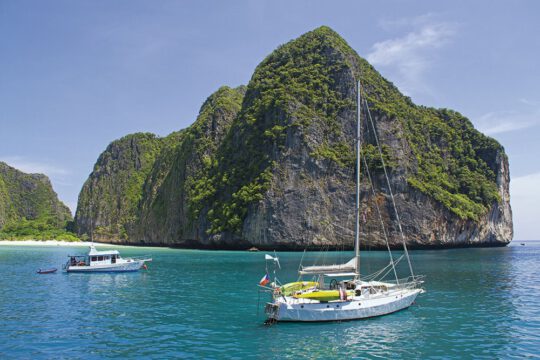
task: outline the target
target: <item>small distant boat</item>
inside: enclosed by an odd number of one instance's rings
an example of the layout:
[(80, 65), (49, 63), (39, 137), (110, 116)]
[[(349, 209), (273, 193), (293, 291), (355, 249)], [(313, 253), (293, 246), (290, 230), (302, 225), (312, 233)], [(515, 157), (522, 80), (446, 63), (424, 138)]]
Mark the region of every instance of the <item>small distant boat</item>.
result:
[(519, 245), (524, 246), (525, 246), (525, 243), (522, 243)]
[(91, 245), (88, 255), (80, 256), (69, 256), (69, 261), (62, 267), (67, 272), (77, 272), (81, 273), (94, 272), (132, 272), (137, 271), (142, 268), (147, 269), (146, 262), (151, 262), (152, 260), (151, 256), (146, 256), (134, 258), (122, 258), (117, 250), (97, 251), (94, 245)]
[(53, 268), (49, 269), (39, 269), (37, 272), (37, 274), (51, 274), (56, 272), (57, 270), (57, 268)]

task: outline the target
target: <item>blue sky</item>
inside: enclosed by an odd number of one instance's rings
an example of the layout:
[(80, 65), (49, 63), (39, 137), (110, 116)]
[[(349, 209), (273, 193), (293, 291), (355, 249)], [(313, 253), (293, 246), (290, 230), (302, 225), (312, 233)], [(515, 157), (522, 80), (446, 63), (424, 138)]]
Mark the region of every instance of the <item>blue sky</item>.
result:
[(331, 1), (22, 1), (0, 0), (0, 159), (24, 171), (46, 173), (61, 198), (74, 212), (79, 191), (99, 155), (111, 141), (130, 133), (144, 131), (164, 135), (192, 124), (205, 98), (222, 85), (247, 84), (256, 65), (277, 46), (321, 25), (328, 25), (342, 35), (350, 45), (418, 104), (454, 109), (469, 117), (478, 128), (502, 143), (510, 157), (512, 206), (514, 213), (515, 239), (538, 239), (536, 224), (539, 218), (540, 140), (540, 2), (536, 1)]

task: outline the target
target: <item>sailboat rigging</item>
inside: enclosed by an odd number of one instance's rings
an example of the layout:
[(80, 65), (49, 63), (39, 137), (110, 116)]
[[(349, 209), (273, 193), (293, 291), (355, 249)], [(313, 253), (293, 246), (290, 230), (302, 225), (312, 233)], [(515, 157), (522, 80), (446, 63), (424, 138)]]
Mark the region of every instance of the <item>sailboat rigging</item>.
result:
[[(274, 270), (274, 280), (269, 287), (262, 286), (272, 292), (272, 301), (266, 304), (265, 311), (269, 322), (284, 321), (293, 321), (306, 322), (352, 320), (384, 315), (407, 308), (411, 305), (419, 294), (425, 291), (421, 288), (423, 277), (414, 275), (399, 216), (382, 154), (382, 150), (376, 134), (374, 123), (366, 100), (362, 101), (360, 80), (357, 85), (356, 168), (356, 190), (354, 248), (354, 257), (344, 264), (299, 266), (300, 281), (280, 285)], [(360, 276), (360, 176), (361, 172), (362, 104), (366, 107), (365, 119), (371, 123), (393, 206), (404, 249), (404, 254), (395, 261), (392, 255), (378, 204), (375, 204), (390, 257), (390, 264), (371, 275)], [(396, 270), (396, 264), (406, 257), (411, 275), (405, 279), (399, 279)], [(365, 171), (371, 186), (372, 193), (375, 194), (367, 162), (363, 157)], [(396, 281), (383, 280), (392, 270)], [(303, 281), (302, 277), (309, 275), (315, 277), (310, 281)], [(272, 258), (276, 264), (277, 256), (271, 257), (267, 255), (266, 259)], [(324, 281), (329, 277), (333, 278), (328, 285)], [(338, 277), (346, 280), (337, 281)]]

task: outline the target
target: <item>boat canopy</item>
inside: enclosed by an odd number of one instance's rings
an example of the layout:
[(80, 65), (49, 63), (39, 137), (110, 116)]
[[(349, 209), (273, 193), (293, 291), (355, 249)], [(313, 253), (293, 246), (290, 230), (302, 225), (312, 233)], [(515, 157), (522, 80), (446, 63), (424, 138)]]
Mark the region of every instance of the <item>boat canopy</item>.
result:
[(300, 272), (298, 272), (302, 275), (315, 274), (330, 274), (328, 275), (334, 274), (351, 273), (356, 274), (356, 257), (351, 259), (351, 260), (344, 264), (331, 265), (311, 266), (302, 266)]
[(94, 246), (90, 246), (90, 251), (88, 255), (90, 256), (94, 256), (99, 255), (99, 256), (108, 255), (119, 255), (119, 252), (116, 250), (99, 251), (98, 252)]

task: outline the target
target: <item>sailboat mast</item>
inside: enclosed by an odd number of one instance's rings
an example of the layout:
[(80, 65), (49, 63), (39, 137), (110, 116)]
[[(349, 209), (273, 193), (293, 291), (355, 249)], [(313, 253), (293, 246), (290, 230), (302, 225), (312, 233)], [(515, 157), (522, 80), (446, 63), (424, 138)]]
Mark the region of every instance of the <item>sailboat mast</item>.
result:
[(360, 160), (361, 138), (361, 127), (360, 123), (361, 115), (361, 93), (360, 80), (357, 83), (357, 125), (356, 148), (356, 209), (355, 240), (355, 249), (356, 271), (357, 276), (361, 275), (360, 274), (360, 246), (359, 242), (360, 224)]

